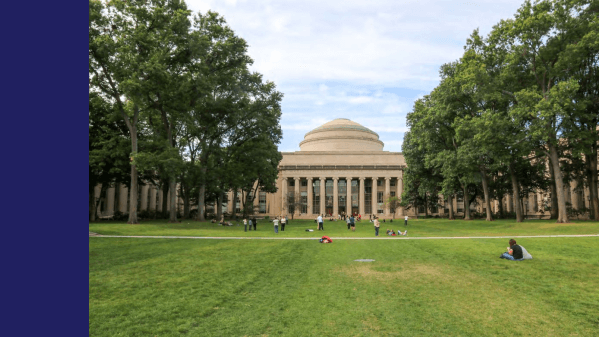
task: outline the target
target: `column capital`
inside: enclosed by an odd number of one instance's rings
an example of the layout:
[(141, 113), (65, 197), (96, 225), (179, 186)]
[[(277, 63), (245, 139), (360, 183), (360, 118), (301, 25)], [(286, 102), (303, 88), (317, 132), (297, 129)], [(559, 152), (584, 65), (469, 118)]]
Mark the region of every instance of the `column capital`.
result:
[(318, 179), (321, 181), (326, 181), (326, 177), (319, 177)]
[(301, 179), (301, 177), (294, 177), (293, 179), (297, 181)]
[(390, 181), (391, 179), (391, 177), (385, 177), (384, 178), (386, 181)]
[(360, 177), (358, 179), (361, 181), (363, 181), (367, 178), (363, 177)]
[(334, 177), (332, 178), (334, 181), (338, 181), (339, 179), (339, 177)]
[(307, 180), (312, 181), (315, 179), (312, 177), (308, 177)]

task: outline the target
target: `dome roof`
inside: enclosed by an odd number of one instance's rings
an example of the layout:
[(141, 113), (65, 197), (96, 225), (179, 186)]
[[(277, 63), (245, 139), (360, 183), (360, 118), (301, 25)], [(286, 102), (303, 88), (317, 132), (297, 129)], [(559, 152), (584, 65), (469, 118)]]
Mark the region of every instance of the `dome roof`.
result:
[(384, 145), (379, 139), (378, 134), (367, 128), (357, 123), (345, 118), (339, 118), (322, 125), (305, 134), (305, 139), (300, 144), (301, 151), (382, 151)]
[(359, 124), (348, 119), (343, 118), (339, 118), (332, 121), (326, 123), (318, 127), (307, 133), (306, 133), (305, 137), (313, 133), (327, 131), (338, 130), (359, 131), (366, 132), (370, 133), (374, 135), (378, 138), (378, 134), (367, 128)]

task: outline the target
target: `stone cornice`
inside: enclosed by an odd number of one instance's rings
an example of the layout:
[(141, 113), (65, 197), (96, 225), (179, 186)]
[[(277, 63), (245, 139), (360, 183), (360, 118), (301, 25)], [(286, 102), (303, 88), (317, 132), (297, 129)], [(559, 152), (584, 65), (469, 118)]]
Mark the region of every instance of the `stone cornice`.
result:
[[(375, 151), (369, 151), (371, 152), (363, 151), (342, 151), (344, 155), (360, 155), (364, 156), (365, 155), (370, 156), (375, 155), (379, 156), (380, 155), (403, 155), (403, 152)], [(339, 151), (297, 151), (293, 152), (281, 152), (282, 155), (328, 155), (340, 155)]]

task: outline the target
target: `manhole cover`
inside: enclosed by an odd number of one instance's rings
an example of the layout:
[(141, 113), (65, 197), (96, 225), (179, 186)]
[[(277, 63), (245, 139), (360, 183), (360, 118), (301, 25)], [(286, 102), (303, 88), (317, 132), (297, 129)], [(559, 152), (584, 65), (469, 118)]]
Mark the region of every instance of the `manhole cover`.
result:
[(370, 259), (358, 259), (353, 261), (360, 262), (373, 262), (376, 260)]

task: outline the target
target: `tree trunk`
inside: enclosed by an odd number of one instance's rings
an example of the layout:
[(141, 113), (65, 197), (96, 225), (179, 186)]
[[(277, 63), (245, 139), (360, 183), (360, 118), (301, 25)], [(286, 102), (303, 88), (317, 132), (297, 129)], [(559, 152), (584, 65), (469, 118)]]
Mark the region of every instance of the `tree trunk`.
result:
[(450, 194), (448, 197), (449, 207), (449, 220), (455, 220), (453, 206), (453, 195)]
[[(131, 168), (131, 183), (129, 191), (130, 195), (129, 215), (128, 224), (138, 224), (137, 210), (138, 206), (137, 204), (138, 198), (138, 173), (136, 167), (136, 165), (132, 163)], [(137, 130), (136, 125), (132, 125), (130, 129), (132, 144), (132, 156), (136, 154), (138, 146), (137, 143)]]
[(170, 215), (169, 222), (173, 223), (178, 222), (177, 219), (177, 206), (176, 185), (177, 183), (175, 178), (171, 178), (170, 182), (170, 186), (169, 188), (171, 192), (172, 190), (170, 197)]
[[(222, 204), (224, 200), (224, 191), (220, 191), (218, 196), (216, 208), (216, 217), (219, 221), (221, 218), (223, 213), (222, 208)], [(228, 204), (231, 202), (230, 200)]]
[(590, 203), (591, 215), (591, 219), (595, 220), (599, 220), (599, 199), (598, 195), (597, 160), (597, 144), (593, 144), (593, 150), (591, 155), (585, 155), (587, 170), (587, 177), (589, 189)]
[(553, 144), (549, 143), (548, 144), (551, 165), (553, 168), (553, 172), (555, 180), (555, 186), (557, 194), (558, 211), (558, 216), (557, 223), (567, 223), (568, 221), (566, 203), (565, 199), (563, 178), (559, 164), (559, 159), (556, 147)]
[(237, 204), (237, 189), (233, 189), (233, 202), (232, 213), (233, 219), (237, 220), (237, 212), (236, 208)]
[(550, 182), (550, 195), (551, 199), (550, 210), (550, 219), (557, 219), (558, 217), (557, 193), (556, 189), (554, 169), (551, 160), (549, 160)]
[(120, 212), (120, 196), (121, 184), (116, 182), (115, 187), (114, 208), (113, 215), (117, 212)]
[[(205, 210), (205, 192), (206, 186), (204, 182), (202, 182), (199, 187), (198, 196), (198, 209), (197, 220), (200, 221), (205, 221), (205, 214), (204, 216)], [(217, 221), (218, 221), (222, 220), (218, 216)]]
[(501, 218), (505, 217), (504, 216), (504, 212), (503, 201), (504, 196), (502, 195), (499, 199), (499, 207), (498, 212)]
[(161, 210), (162, 214), (162, 218), (167, 218), (168, 210), (167, 211), (168, 201), (169, 185), (167, 181), (163, 181), (163, 188), (162, 193), (163, 191), (162, 208)]
[(190, 215), (190, 197), (188, 191), (185, 193), (184, 194), (184, 211), (183, 218), (188, 219), (189, 219)]
[(480, 174), (481, 174), (483, 189), (485, 201), (486, 209), (486, 221), (493, 221), (491, 210), (490, 202), (490, 198), (488, 184), (487, 175), (485, 170), (484, 167), (481, 167)]
[[(205, 197), (206, 187), (207, 157), (207, 151), (203, 151), (200, 158), (201, 172), (199, 188), (198, 195), (198, 210), (197, 221), (205, 221)], [(217, 221), (221, 221), (221, 217), (217, 217)]]
[(90, 210), (89, 221), (92, 222), (96, 221), (96, 215), (97, 211), (96, 208), (95, 188), (92, 188), (92, 189), (89, 195), (89, 204)]
[(463, 196), (464, 204), (464, 220), (471, 220), (470, 207), (470, 203), (469, 196), (467, 190), (467, 186), (463, 188), (464, 190), (464, 198)]
[(425, 199), (425, 218), (429, 217), (428, 216), (428, 200), (426, 192), (424, 197)]
[(518, 222), (522, 222), (523, 220), (522, 210), (520, 206), (519, 189), (519, 184), (517, 178), (516, 173), (514, 169), (513, 164), (510, 163), (509, 167), (511, 179), (513, 194), (513, 199), (514, 199), (513, 203), (515, 206), (516, 210), (516, 221)]

